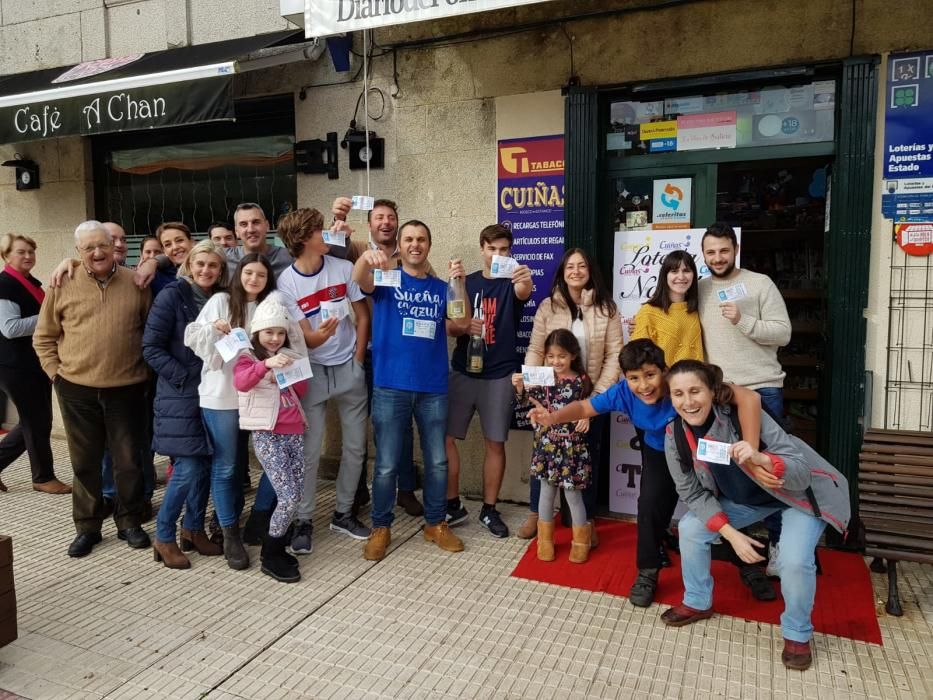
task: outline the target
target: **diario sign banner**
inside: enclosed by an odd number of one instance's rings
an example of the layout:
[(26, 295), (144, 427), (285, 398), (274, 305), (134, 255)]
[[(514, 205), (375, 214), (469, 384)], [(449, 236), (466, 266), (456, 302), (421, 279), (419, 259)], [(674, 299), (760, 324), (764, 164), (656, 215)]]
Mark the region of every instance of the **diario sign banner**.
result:
[(365, 29), (435, 19), (441, 19), (458, 15), (539, 3), (548, 0), (305, 0), (305, 34), (307, 38), (326, 36)]
[(74, 135), (89, 135), (235, 119), (231, 89), (233, 77), (223, 76), (191, 81), (134, 88), (0, 108), (0, 143), (21, 142)]

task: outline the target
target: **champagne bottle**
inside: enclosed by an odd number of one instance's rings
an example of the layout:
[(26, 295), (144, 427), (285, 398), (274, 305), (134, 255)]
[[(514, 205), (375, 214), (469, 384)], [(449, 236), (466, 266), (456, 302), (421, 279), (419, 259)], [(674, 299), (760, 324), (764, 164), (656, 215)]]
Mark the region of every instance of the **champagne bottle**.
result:
[[(466, 367), (468, 372), (476, 374), (482, 373), (483, 369), (483, 358), (485, 346), (482, 329), (479, 334), (471, 334), (467, 350), (467, 360)], [(483, 320), (483, 315), (480, 306), (478, 294), (474, 301), (474, 307), (473, 318)]]
[(447, 294), (447, 315), (449, 319), (454, 320), (465, 318), (466, 314), (465, 304), (466, 296), (465, 280), (461, 277), (449, 278)]

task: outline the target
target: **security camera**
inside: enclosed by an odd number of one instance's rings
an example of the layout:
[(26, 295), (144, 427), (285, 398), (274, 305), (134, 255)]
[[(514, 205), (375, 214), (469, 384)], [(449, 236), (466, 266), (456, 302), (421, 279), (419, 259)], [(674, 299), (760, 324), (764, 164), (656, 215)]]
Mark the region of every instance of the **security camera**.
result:
[(304, 48), (303, 54), (306, 59), (310, 61), (315, 61), (322, 56), (326, 49), (326, 42), (317, 36), (309, 45)]

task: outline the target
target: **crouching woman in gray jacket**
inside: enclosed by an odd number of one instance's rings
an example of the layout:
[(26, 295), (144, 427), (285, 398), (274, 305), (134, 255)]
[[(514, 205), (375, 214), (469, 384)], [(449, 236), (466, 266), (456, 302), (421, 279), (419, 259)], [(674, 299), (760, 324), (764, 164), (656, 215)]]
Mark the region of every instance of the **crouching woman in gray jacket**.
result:
[(710, 571), (710, 544), (719, 537), (727, 541), (745, 563), (762, 562), (762, 544), (739, 531), (777, 511), (782, 514), (782, 532), (778, 562), (785, 608), (780, 620), (785, 643), (781, 661), (790, 669), (807, 670), (812, 661), (809, 642), (813, 631), (811, 618), (816, 586), (815, 546), (827, 524), (844, 534), (851, 514), (847, 480), (805, 443), (783, 430), (762, 410), (760, 448), (743, 441), (729, 405), (731, 391), (717, 366), (686, 359), (671, 366), (667, 377), (671, 400), (678, 415), (666, 428), (665, 455), (679, 495), (690, 509), (678, 525), (685, 593), (682, 605), (671, 608), (662, 615), (662, 621), (671, 626), (685, 625), (712, 616), (713, 582)]

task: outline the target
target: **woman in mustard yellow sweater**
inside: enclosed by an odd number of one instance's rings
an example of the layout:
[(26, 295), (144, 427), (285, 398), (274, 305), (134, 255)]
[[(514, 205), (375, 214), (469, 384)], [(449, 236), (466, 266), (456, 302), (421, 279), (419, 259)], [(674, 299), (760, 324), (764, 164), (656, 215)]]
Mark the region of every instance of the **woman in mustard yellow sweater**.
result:
[(676, 250), (666, 256), (659, 272), (657, 286), (653, 295), (639, 310), (635, 317), (635, 325), (630, 339), (648, 338), (664, 351), (667, 366), (671, 366), (678, 361), (686, 359), (704, 361), (701, 326), (698, 311), (698, 271), (692, 256), (685, 251)]

